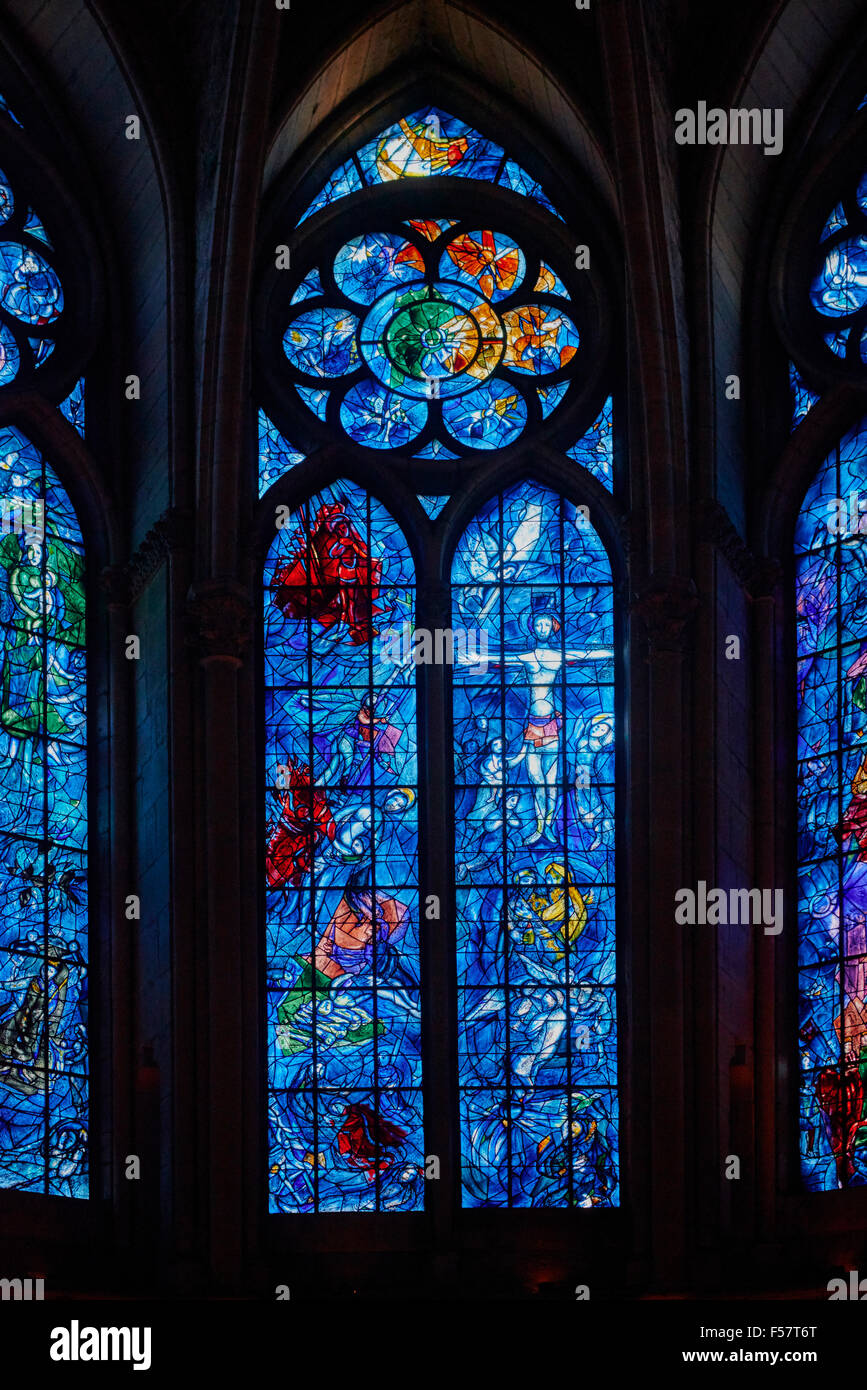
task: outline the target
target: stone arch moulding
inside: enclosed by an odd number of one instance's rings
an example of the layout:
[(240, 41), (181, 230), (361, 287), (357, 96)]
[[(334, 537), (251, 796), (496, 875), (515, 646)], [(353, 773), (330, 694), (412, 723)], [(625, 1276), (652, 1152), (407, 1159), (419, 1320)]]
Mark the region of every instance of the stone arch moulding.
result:
[[(102, 211), (107, 203), (98, 186), (100, 162), (91, 158), (101, 95), (97, 92), (81, 126), (68, 107), (61, 45), (45, 54), (22, 20), (18, 36), (0, 36), (0, 90), (23, 124), (4, 119), (0, 136), (0, 168), (41, 219), (53, 245), (53, 261), (62, 282), (65, 303), (55, 351), (37, 371), (0, 389), (0, 427), (15, 429), (41, 453), (58, 478), (74, 510), (84, 543), (87, 662), (88, 931), (92, 1000), (89, 1034), (91, 1077), (89, 1144), (90, 1200), (43, 1205), (38, 1194), (5, 1189), (0, 1194), (8, 1250), (27, 1249), (31, 1256), (63, 1235), (71, 1260), (119, 1236), (132, 1198), (115, 1155), (129, 1150), (132, 965), (129, 925), (123, 926), (123, 903), (131, 878), (128, 740), (127, 663), (122, 660), (127, 588), (122, 568), (126, 555), (116, 483), (120, 484), (119, 409), (107, 381), (119, 339), (117, 228)], [(87, 381), (87, 443), (58, 408), (83, 376)], [(114, 67), (118, 82), (128, 91), (119, 67)]]
[[(283, 180), (288, 167), (300, 157), (303, 167), (324, 180), (330, 169), (320, 164), (324, 148), (349, 150), (376, 133), (376, 121), (381, 114), (383, 127), (401, 113), (384, 105), (404, 92), (426, 99), (433, 91), (447, 109), (446, 97), (454, 97), (470, 118), (498, 112), (498, 93), (510, 92), (510, 100), (521, 113), (521, 121), (515, 123), (517, 158), (540, 148), (554, 167), (553, 152), (584, 171), (598, 198), (610, 211), (617, 207), (613, 177), (593, 124), (527, 47), (517, 42), (482, 9), (448, 0), (412, 0), (392, 7), (386, 15), (364, 22), (352, 38), (320, 68), (278, 124), (266, 161), (264, 179), (266, 192)], [(467, 71), (467, 53), (485, 54), (484, 73), (478, 59), (471, 78)], [(412, 85), (406, 83), (406, 71), (418, 74)]]
[[(767, 289), (771, 272), (767, 214), (776, 203), (778, 218), (785, 215), (778, 202), (792, 157), (804, 135), (801, 114), (836, 55), (847, 51), (853, 35), (863, 33), (863, 10), (856, 0), (846, 0), (817, 18), (808, 0), (780, 0), (774, 16), (758, 35), (739, 87), (718, 104), (734, 107), (784, 109), (786, 138), (782, 155), (773, 158), (750, 146), (720, 146), (714, 153), (700, 191), (696, 263), (705, 268), (700, 302), (704, 372), (697, 378), (708, 383), (702, 406), (708, 425), (703, 437), (700, 465), (703, 492), (722, 501), (742, 535), (747, 531), (747, 512), (752, 522), (757, 498), (745, 500), (744, 446), (761, 461), (766, 447), (767, 403), (747, 401), (745, 414), (733, 412), (721, 388), (726, 375), (741, 368), (760, 381), (767, 372), (767, 335), (761, 320), (767, 317)], [(800, 56), (798, 65), (786, 59), (791, 49)]]

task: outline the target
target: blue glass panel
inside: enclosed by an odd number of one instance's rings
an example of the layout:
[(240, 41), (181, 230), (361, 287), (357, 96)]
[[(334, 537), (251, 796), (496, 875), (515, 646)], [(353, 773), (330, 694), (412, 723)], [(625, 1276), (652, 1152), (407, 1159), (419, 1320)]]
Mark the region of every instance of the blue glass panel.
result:
[(428, 409), (425, 402), (405, 399), (368, 378), (349, 389), (341, 405), (340, 416), (344, 430), (358, 443), (377, 449), (401, 449), (418, 435), (426, 424)]
[(13, 190), (6, 177), (1, 171), (0, 173), (0, 222), (6, 222), (13, 215), (15, 203)]
[(487, 180), (495, 179), (503, 157), (503, 150), (464, 123), (433, 106), (417, 111), (395, 123), (359, 150), (358, 159), (367, 182), (372, 184), (412, 177), (426, 177), (453, 174)]
[(289, 302), (294, 305), (309, 298), (320, 297), (324, 294), (319, 270), (315, 267), (304, 279), (298, 287)]
[(867, 524), (867, 422), (860, 423), (826, 459), (805, 498), (797, 526), (796, 610), (798, 639), (798, 806), (800, 1002), (798, 1032), (801, 1062), (801, 1169), (805, 1186), (815, 1191), (867, 1184), (867, 1007), (867, 758), (863, 745), (867, 727), (867, 588), (860, 554)]
[[(23, 232), (41, 240), (50, 251), (51, 243), (37, 214), (22, 203), (6, 175), (0, 172), (0, 222), (8, 239), (0, 243), (0, 306), (21, 324), (0, 324), (0, 386), (8, 385), (16, 379), (23, 362), (40, 368), (54, 350), (53, 328), (64, 307), (63, 287), (53, 266), (37, 252), (17, 239)], [(32, 335), (32, 328), (40, 328), (39, 336)]]
[(418, 499), (428, 516), (432, 519), (436, 518), (447, 504), (449, 500), (449, 496), (430, 496), (418, 494)]
[(359, 361), (355, 335), (358, 325), (357, 318), (343, 310), (321, 307), (303, 312), (293, 319), (283, 338), (284, 351), (289, 362), (298, 370), (308, 375), (324, 377), (337, 377), (352, 371)]
[(604, 547), (574, 505), (528, 482), (491, 501), (467, 530), (456, 551), (452, 570), (453, 624), (458, 650), (454, 675), (455, 796), (461, 1118), (464, 1206), (552, 1207), (617, 1205), (618, 1179), (614, 877), (614, 680), (612, 579)]
[(359, 190), (363, 185), (354, 161), (349, 160), (335, 170), (299, 220), (299, 225), (316, 212), (341, 198)]
[(59, 316), (63, 307), (63, 294), (59, 279), (51, 266), (35, 251), (13, 242), (0, 242), (0, 304), (13, 316), (26, 323), (42, 325), (50, 323)]
[(294, 449), (277, 429), (266, 414), (260, 409), (258, 419), (259, 463), (258, 473), (259, 493), (260, 497), (282, 476), (304, 459), (305, 455)]
[(820, 241), (824, 241), (835, 232), (846, 226), (847, 222), (842, 205), (838, 204), (831, 213), (820, 236)]
[(37, 368), (42, 365), (54, 351), (55, 345), (54, 341), (48, 338), (38, 339), (30, 337), (28, 341), (34, 353), (34, 364)]
[(389, 233), (369, 233), (353, 239), (339, 250), (334, 260), (334, 277), (338, 286), (348, 298), (368, 306), (387, 290), (392, 289), (398, 283), (416, 280), (424, 277), (424, 262), (418, 247), (404, 238)]
[(859, 236), (836, 244), (828, 251), (822, 270), (815, 280), (811, 292), (812, 303), (821, 313), (836, 316), (847, 315), (862, 307), (867, 301), (867, 239)]
[(73, 387), (66, 400), (61, 400), (60, 409), (71, 425), (75, 426), (81, 436), (85, 439), (85, 378), (82, 377)]
[(511, 444), (520, 436), (527, 419), (526, 403), (518, 390), (503, 381), (495, 379), (482, 385), (470, 395), (444, 401), (442, 408), (444, 424), (459, 444), (476, 449), (497, 449)]
[(613, 491), (613, 402), (610, 396), (596, 420), (590, 428), (574, 447), (568, 450), (568, 455), (582, 466), (602, 483), (609, 491)]
[[(483, 136), (471, 126), (431, 105), (413, 112), (382, 131), (358, 151), (358, 162), (367, 186), (404, 179), (447, 175), (498, 183), (539, 203), (555, 216), (561, 217), (540, 186), (514, 160), (507, 160), (502, 147)], [(351, 159), (337, 169), (300, 219), (299, 224), (318, 210), (363, 187), (355, 162)]]
[(23, 128), (22, 123), (10, 108), (6, 99), (0, 94), (0, 110), (6, 113), (14, 123)]
[(276, 536), (267, 559), (264, 580), (266, 703), (266, 857), (270, 1209), (279, 1212), (421, 1210), (424, 1202), (417, 854), (418, 832), (415, 669), (401, 658), (393, 640), (414, 618), (414, 570), (406, 541), (383, 506), (344, 480), (311, 499)]
[(58, 1196), (87, 1197), (88, 1070), (87, 1063), (87, 876), (86, 695), (83, 539), (68, 497), (38, 449), (14, 428), (0, 429), (0, 471), (4, 474), (0, 558), (0, 760), (2, 775), (0, 847), (0, 1185)]
[(425, 447), (418, 451), (413, 457), (420, 458), (429, 458), (452, 459), (459, 457), (459, 455), (450, 450), (438, 440), (434, 439), (428, 443)]
[(561, 402), (571, 383), (565, 381), (551, 387), (540, 387), (536, 389), (540, 400), (543, 418), (547, 418)]
[(14, 336), (10, 329), (4, 324), (0, 323), (0, 385), (5, 385), (16, 377), (20, 364), (20, 352)]
[(819, 398), (818, 394), (811, 391), (804, 383), (794, 363), (789, 363), (789, 377), (792, 396), (792, 428), (794, 429), (806, 415)]
[(505, 165), (498, 181), (501, 185), (538, 202), (551, 213), (562, 220), (561, 215), (553, 205), (538, 182), (534, 180), (514, 160), (508, 160)]
[(32, 209), (28, 209), (24, 225), (24, 229), (32, 236), (42, 241), (47, 247), (52, 248), (52, 243), (41, 221), (33, 211)]
[(305, 404), (321, 421), (325, 422), (329, 391), (325, 389), (305, 387), (298, 385), (295, 389)]

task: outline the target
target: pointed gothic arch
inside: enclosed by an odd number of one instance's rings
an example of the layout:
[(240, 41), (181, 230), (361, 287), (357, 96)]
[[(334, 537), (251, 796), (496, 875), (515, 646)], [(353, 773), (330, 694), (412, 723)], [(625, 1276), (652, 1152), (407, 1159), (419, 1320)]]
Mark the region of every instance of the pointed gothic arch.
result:
[[(459, 1194), (461, 1157), (457, 1140), (458, 994), (454, 991), (456, 886), (449, 742), (456, 724), (450, 691), (457, 617), (449, 617), (451, 580), (446, 560), (476, 506), (528, 472), (554, 485), (559, 515), (582, 490), (608, 546), (620, 546), (622, 478), (614, 445), (612, 345), (615, 297), (609, 278), (610, 238), (600, 236), (588, 267), (543, 182), (513, 159), (506, 134), (426, 100), (421, 82), (370, 111), (354, 129), (354, 152), (323, 153), (299, 186), (287, 180), (271, 188), (263, 232), (254, 334), (259, 402), (259, 537), (263, 552), (272, 552), (274, 519), (291, 528), (299, 587), (310, 586), (309, 559), (330, 520), (317, 504), (315, 520), (303, 501), (328, 485), (346, 473), (396, 501), (418, 564), (418, 607), (399, 623), (385, 602), (390, 631), (423, 633), (417, 659), (406, 636), (394, 650), (419, 665), (419, 842), (417, 901), (421, 957), (419, 1034), (428, 1096), (423, 1149), (389, 1113), (379, 1124), (378, 1099), (346, 1096), (321, 1130), (324, 1148), (317, 1149), (304, 1127), (311, 1115), (272, 1114), (281, 1134), (272, 1151), (272, 1211), (303, 1213), (375, 1208), (410, 1214), (443, 1209)], [(576, 1112), (592, 1102), (579, 1088), (572, 1024), (563, 1039), (568, 1057), (567, 1184), (554, 1198), (541, 1178), (513, 1203), (494, 1194), (467, 1205), (564, 1206), (617, 1205), (617, 1105), (580, 1120)], [(305, 888), (336, 854), (326, 845), (328, 816), (339, 826), (349, 813), (348, 787), (327, 780), (349, 723), (316, 725), (326, 771), (307, 808), (311, 864), (299, 867)], [(605, 920), (596, 954), (605, 957), (591, 988), (587, 971), (567, 986), (570, 1015), (578, 994), (590, 1009), (606, 998), (606, 1102), (616, 1096), (616, 1068), (613, 893), (584, 939), (587, 946)], [(286, 944), (269, 943), (269, 970), (286, 985), (272, 1021), (274, 1039), (304, 1021), (308, 1035), (289, 1055), (315, 1071), (327, 1054), (302, 1010), (315, 1014), (317, 995), (307, 977), (288, 982)], [(595, 892), (610, 893), (614, 850), (614, 674), (602, 706), (579, 717), (605, 719), (609, 783), (581, 789), (591, 818), (608, 799), (603, 838), (612, 863), (582, 898), (586, 918)], [(580, 1130), (609, 1155), (595, 1191), (574, 1193)], [(263, 826), (267, 875), (282, 831), (273, 814)], [(274, 799), (271, 724), (266, 712), (265, 795)], [(564, 1121), (560, 1115), (550, 1134), (535, 1136), (539, 1161)], [(580, 836), (568, 791), (571, 853)], [(304, 1170), (288, 1136), (295, 1126), (295, 1148), (315, 1155)], [(365, 1152), (373, 1179), (357, 1191)], [(588, 204), (582, 235), (601, 224)], [(329, 934), (325, 929), (304, 954), (312, 960)], [(596, 543), (596, 562), (608, 566), (605, 547), (591, 527)], [(271, 1077), (287, 1065), (270, 1050)], [(297, 1198), (285, 1186), (286, 1169), (293, 1167)], [(564, 959), (570, 958), (574, 923), (569, 921)], [(614, 624), (611, 569), (605, 587)], [(372, 1038), (363, 1037), (358, 1048), (377, 1054)], [(460, 410), (480, 428), (461, 428)], [(265, 685), (272, 639), (265, 637)], [(265, 922), (275, 913), (266, 891)], [(575, 716), (565, 716), (574, 743)]]

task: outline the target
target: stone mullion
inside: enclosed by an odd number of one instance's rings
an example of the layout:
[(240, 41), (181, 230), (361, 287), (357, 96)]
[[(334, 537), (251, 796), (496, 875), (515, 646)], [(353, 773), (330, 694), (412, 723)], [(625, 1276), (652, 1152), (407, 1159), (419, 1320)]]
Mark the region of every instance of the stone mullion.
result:
[(645, 862), (637, 863), (629, 897), (633, 905), (632, 941), (636, 959), (648, 962), (632, 1024), (649, 1046), (649, 1132), (635, 1137), (637, 1152), (648, 1159), (650, 1276), (655, 1286), (677, 1288), (686, 1280), (692, 1195), (687, 1191), (693, 1120), (688, 982), (690, 947), (674, 918), (674, 895), (693, 876), (685, 845), (689, 842), (690, 812), (687, 794), (691, 740), (690, 672), (684, 661), (688, 625), (698, 600), (689, 572), (688, 483), (688, 361), (673, 127), (665, 46), (656, 40), (651, 9), (641, 0), (612, 0), (598, 11), (626, 260), (625, 279), (630, 317), (627, 398), (630, 403), (631, 508), (645, 520), (633, 557), (633, 582), (639, 596), (632, 609), (645, 623), (649, 646), (644, 689), (648, 714), (646, 747), (630, 747), (631, 779), (645, 784), (650, 846)]
[(244, 908), (241, 891), (240, 759), (238, 673), (252, 638), (252, 606), (244, 588), (227, 583), (213, 582), (195, 586), (188, 606), (202, 677), (201, 757), (203, 764), (202, 806), (205, 820), (203, 878), (204, 893), (198, 916), (197, 975), (203, 987), (197, 1001), (201, 1064), (198, 1080), (206, 1095), (207, 1130), (201, 1177), (208, 1191), (208, 1242), (211, 1277), (219, 1289), (240, 1291), (244, 1275), (245, 1145), (248, 1138), (240, 1121), (250, 1070), (248, 1063), (253, 1040), (245, 1035), (244, 990), (255, 991), (256, 981), (240, 929)]
[(699, 601), (691, 580), (674, 579), (650, 587), (639, 596), (633, 610), (644, 622), (647, 635), (647, 699), (649, 712), (648, 809), (651, 840), (647, 882), (648, 970), (648, 1021), (650, 1064), (651, 1273), (655, 1284), (665, 1287), (683, 1283), (687, 1258), (687, 1050), (688, 1016), (685, 999), (689, 965), (682, 927), (675, 924), (675, 893), (686, 881), (682, 842), (686, 824), (685, 789), (689, 782), (688, 749), (684, 734), (689, 722), (684, 659), (688, 649), (688, 626)]

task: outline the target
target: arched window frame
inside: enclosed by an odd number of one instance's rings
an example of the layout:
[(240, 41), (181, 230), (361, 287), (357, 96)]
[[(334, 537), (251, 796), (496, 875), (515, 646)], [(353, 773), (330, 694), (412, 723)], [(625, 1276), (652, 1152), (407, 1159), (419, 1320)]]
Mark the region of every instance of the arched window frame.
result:
[[(14, 428), (47, 460), (72, 506), (80, 529), (85, 557), (87, 864), (89, 1016), (88, 1024), (87, 1191), (82, 1200), (56, 1200), (65, 1193), (57, 1185), (48, 1204), (43, 1193), (0, 1188), (0, 1215), (12, 1249), (26, 1250), (28, 1258), (59, 1235), (85, 1245), (103, 1225), (104, 1201), (115, 1193), (112, 1153), (113, 1120), (123, 1089), (112, 1063), (124, 1031), (113, 1012), (129, 955), (118, 934), (112, 902), (118, 891), (112, 872), (124, 862), (123, 836), (116, 828), (128, 814), (124, 785), (127, 775), (124, 750), (111, 736), (123, 719), (122, 683), (111, 654), (117, 619), (115, 569), (121, 550), (116, 509), (98, 459), (116, 447), (116, 422), (107, 370), (112, 350), (105, 338), (107, 232), (83, 213), (84, 193), (90, 186), (90, 173), (56, 99), (44, 88), (41, 75), (3, 40), (4, 71), (0, 85), (8, 104), (0, 113), (0, 165), (16, 192), (33, 208), (52, 240), (51, 258), (63, 285), (64, 308), (58, 323), (55, 350), (43, 365), (0, 388), (0, 429)], [(66, 404), (73, 392), (84, 402), (83, 416)]]
[[(523, 438), (494, 458), (474, 460), (470, 472), (456, 464), (453, 478), (439, 465), (384, 456), (330, 442), (291, 459), (291, 467), (264, 489), (258, 507), (255, 585), (260, 581), (260, 564), (273, 537), (275, 508), (297, 506), (341, 475), (353, 479), (386, 502), (420, 561), (418, 627), (448, 627), (450, 608), (449, 566), (460, 535), (486, 500), (521, 480), (533, 481), (580, 505), (587, 506), (610, 559), (615, 596), (617, 737), (618, 877), (623, 873), (624, 765), (623, 734), (626, 543), (627, 526), (622, 500), (628, 491), (622, 463), (623, 420), (615, 399), (615, 468), (611, 492), (565, 454), (594, 423), (608, 393), (616, 393), (620, 373), (615, 352), (618, 297), (612, 272), (614, 237), (579, 175), (571, 186), (540, 151), (546, 144), (509, 139), (517, 121), (498, 141), (540, 181), (565, 216), (562, 245), (575, 249), (572, 222), (582, 226), (581, 242), (593, 245), (598, 277), (591, 292), (601, 348), (580, 403), (558, 443)], [(377, 1232), (377, 1242), (399, 1244), (404, 1223), (446, 1220), (459, 1188), (457, 1107), (450, 1119), (455, 1074), (454, 931), (428, 933), (422, 939), (426, 1002), (425, 1043), (428, 1152), (446, 1155), (446, 1181), (430, 1185), (427, 1213), (393, 1216)], [(279, 432), (291, 440), (291, 427), (273, 383), (264, 390), (269, 296), (264, 287), (276, 247), (294, 241), (290, 229), (331, 172), (358, 146), (409, 110), (426, 104), (430, 89), (417, 84), (352, 120), (351, 133), (328, 143), (327, 132), (299, 178), (281, 177), (271, 188), (261, 236), (259, 292), (254, 313), (254, 347), (257, 358), (258, 403)], [(441, 885), (444, 918), (454, 921), (452, 861), (445, 849), (451, 816), (452, 774), (446, 731), (450, 721), (450, 672), (419, 667), (419, 745), (432, 761), (419, 786), (422, 823), (438, 824), (438, 835), (421, 832), (420, 897)], [(394, 185), (365, 189), (317, 215), (316, 224), (342, 221), (350, 206), (363, 223), (346, 222), (346, 240), (389, 214), (389, 223), (406, 214), (414, 191)], [(284, 1237), (312, 1249), (324, 1236), (338, 1248), (352, 1247), (352, 1216), (272, 1217)], [(554, 219), (503, 190), (485, 186), (485, 199), (503, 207), (503, 230), (551, 224)], [(488, 133), (492, 114), (480, 109), (477, 97), (456, 81), (450, 91), (437, 87), (436, 105)], [(474, 189), (455, 179), (425, 179), (430, 216), (448, 216), (441, 200), (458, 211), (473, 204)], [(459, 1213), (464, 1231), (485, 1231), (492, 1220), (534, 1220), (549, 1229), (541, 1212), (485, 1209)], [(430, 1000), (448, 999), (448, 1036), (433, 1041)], [(449, 484), (452, 494), (433, 521), (422, 510), (417, 497), (436, 491)], [(623, 934), (618, 933), (618, 982), (623, 989)], [(621, 1231), (622, 1213), (612, 1209), (601, 1218)], [(557, 1210), (570, 1228), (576, 1215)], [(620, 1136), (624, 1152), (628, 1143), (623, 1123)]]
[[(754, 499), (754, 550), (765, 557), (756, 574), (758, 633), (768, 645), (759, 655), (757, 728), (778, 731), (772, 774), (767, 764), (758, 780), (759, 810), (775, 828), (765, 853), (784, 889), (789, 930), (774, 955), (759, 967), (767, 1001), (762, 1031), (773, 1047), (761, 1063), (759, 1086), (775, 1107), (778, 1121), (774, 1135), (761, 1123), (763, 1162), (775, 1168), (765, 1170), (765, 1208), (770, 1219), (774, 1201), (814, 1221), (815, 1200), (830, 1201), (848, 1229), (864, 1228), (867, 1218), (863, 1192), (854, 1187), (816, 1189), (805, 1181), (801, 1155), (802, 1129), (810, 1124), (802, 1089), (804, 1059), (811, 1049), (799, 1011), (808, 1001), (801, 989), (798, 969), (803, 933), (799, 887), (801, 815), (798, 802), (798, 599), (804, 595), (796, 574), (795, 536), (806, 498), (828, 459), (833, 458), (848, 434), (867, 417), (867, 370), (828, 353), (810, 291), (822, 261), (822, 233), (842, 195), (852, 195), (865, 169), (864, 140), (867, 124), (862, 77), (867, 34), (863, 27), (841, 56), (836, 83), (821, 88), (811, 102), (808, 140), (802, 142), (774, 196), (764, 236), (769, 313), (767, 323), (753, 325), (755, 341), (775, 366), (777, 385), (752, 412), (757, 433), (776, 442), (778, 459)], [(814, 1244), (825, 1251), (835, 1248), (834, 1229), (814, 1226)], [(844, 811), (850, 796), (845, 776), (840, 789)], [(813, 1100), (817, 1126), (823, 1122)]]

